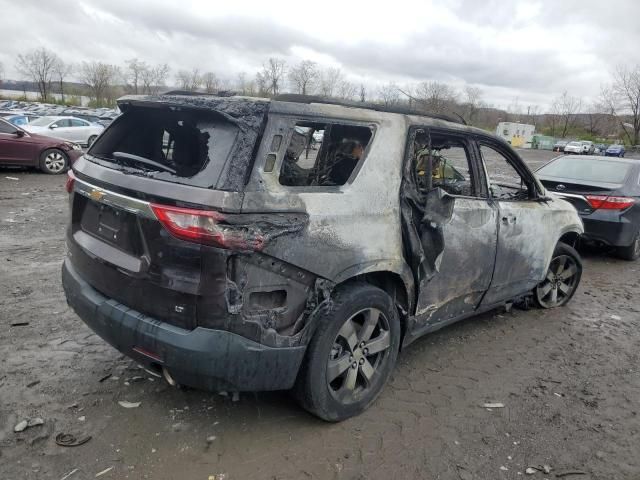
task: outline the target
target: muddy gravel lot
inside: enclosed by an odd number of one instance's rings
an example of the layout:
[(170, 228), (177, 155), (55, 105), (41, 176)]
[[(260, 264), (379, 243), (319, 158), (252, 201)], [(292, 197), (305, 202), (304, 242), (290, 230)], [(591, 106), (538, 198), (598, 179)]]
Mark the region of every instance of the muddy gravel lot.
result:
[[(339, 424), (327, 424), (298, 409), (286, 393), (223, 395), (173, 388), (143, 371), (96, 336), (66, 306), (60, 280), (60, 266), (65, 253), (63, 233), (68, 216), (64, 179), (29, 171), (0, 169), (0, 479), (227, 479), (518, 479), (640, 479), (640, 264), (620, 261), (604, 252), (585, 252), (583, 282), (569, 306), (551, 311), (531, 310), (496, 311), (460, 323), (421, 339), (401, 353), (394, 375), (377, 402), (363, 415)], [(55, 443), (60, 433), (72, 434), (85, 444), (69, 448)], [(534, 151), (522, 154), (533, 166), (540, 165), (554, 154)], [(43, 419), (43, 423), (16, 433), (13, 428), (24, 419)], [(502, 402), (503, 408), (484, 409), (485, 402)], [(124, 408), (120, 402), (141, 402), (136, 408)], [(528, 476), (526, 468), (540, 467)]]

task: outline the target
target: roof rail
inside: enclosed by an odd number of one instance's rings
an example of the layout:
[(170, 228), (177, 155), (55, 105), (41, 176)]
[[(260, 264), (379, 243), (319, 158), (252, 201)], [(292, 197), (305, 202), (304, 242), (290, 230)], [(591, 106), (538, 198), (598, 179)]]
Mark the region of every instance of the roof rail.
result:
[(462, 117), (458, 115), (454, 116), (430, 113), (402, 106), (386, 106), (369, 102), (361, 102), (314, 95), (288, 94), (281, 94), (272, 98), (272, 100), (284, 102), (289, 102), (309, 104), (313, 103), (328, 104), (350, 107), (355, 108), (360, 108), (389, 113), (394, 113), (427, 117), (465, 125), (467, 124)]

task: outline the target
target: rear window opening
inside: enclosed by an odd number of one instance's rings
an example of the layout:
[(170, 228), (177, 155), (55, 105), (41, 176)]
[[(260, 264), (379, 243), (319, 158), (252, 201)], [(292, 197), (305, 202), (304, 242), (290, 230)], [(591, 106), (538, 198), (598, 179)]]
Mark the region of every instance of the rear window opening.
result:
[(90, 156), (109, 163), (112, 167), (124, 169), (129, 173), (138, 173), (161, 180), (212, 188), (223, 181), (222, 177), (232, 155), (233, 148), (239, 134), (239, 128), (215, 111), (168, 108), (134, 108), (124, 113), (98, 140), (89, 151)]
[(280, 185), (300, 187), (307, 186), (340, 186), (346, 183), (364, 155), (372, 135), (371, 129), (367, 127), (349, 125), (302, 122), (295, 125), (289, 145), (286, 151), (279, 178)]

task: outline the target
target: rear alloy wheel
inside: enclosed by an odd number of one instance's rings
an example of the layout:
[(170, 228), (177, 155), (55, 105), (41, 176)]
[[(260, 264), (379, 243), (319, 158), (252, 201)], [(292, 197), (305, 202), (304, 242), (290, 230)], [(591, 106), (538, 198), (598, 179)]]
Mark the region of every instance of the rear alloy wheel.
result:
[(634, 261), (640, 258), (640, 231), (637, 232), (634, 240), (632, 244), (628, 246), (624, 247), (619, 247), (616, 252), (619, 257), (625, 260)]
[(572, 297), (575, 293), (580, 281), (582, 272), (582, 263), (579, 255), (575, 249), (564, 243), (558, 243), (554, 252), (545, 278), (534, 290), (534, 298), (537, 304), (542, 308), (552, 308), (565, 305)]
[(41, 153), (40, 162), (40, 169), (44, 172), (50, 174), (60, 174), (66, 171), (69, 163), (68, 158), (64, 152), (58, 149), (48, 149)]
[(87, 147), (91, 147), (91, 146), (95, 141), (97, 138), (97, 136), (95, 135), (93, 135), (89, 137), (87, 143)]
[(400, 342), (400, 324), (397, 311), (392, 300), (386, 292), (372, 285), (359, 283), (345, 286), (335, 294), (331, 308), (318, 319), (318, 328), (308, 347), (307, 356), (296, 385), (295, 394), (304, 408), (326, 421), (340, 421), (361, 413), (378, 397), (395, 364)]

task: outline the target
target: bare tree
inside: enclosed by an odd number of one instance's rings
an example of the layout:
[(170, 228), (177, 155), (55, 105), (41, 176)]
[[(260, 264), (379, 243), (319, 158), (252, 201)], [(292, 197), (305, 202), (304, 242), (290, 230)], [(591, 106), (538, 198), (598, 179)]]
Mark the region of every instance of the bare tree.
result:
[(256, 90), (256, 94), (261, 97), (266, 97), (269, 93), (269, 85), (267, 79), (262, 72), (257, 72), (255, 78)]
[(148, 67), (141, 72), (142, 92), (146, 94), (150, 94), (154, 95), (159, 93), (160, 88), (164, 86), (170, 70), (169, 66), (166, 64), (158, 64), (153, 67)]
[(58, 59), (56, 54), (43, 47), (32, 50), (24, 54), (18, 54), (16, 66), (19, 73), (36, 84), (42, 101), (46, 101), (50, 95), (51, 85), (54, 74), (54, 69)]
[(476, 120), (479, 109), (483, 106), (482, 96), (482, 92), (480, 88), (470, 86), (466, 86), (464, 92), (465, 102), (465, 121), (469, 124), (474, 124)]
[(215, 73), (211, 72), (205, 72), (202, 76), (202, 83), (204, 87), (206, 93), (214, 93), (220, 90), (221, 83)]
[(455, 103), (457, 95), (454, 89), (448, 85), (437, 81), (430, 81), (418, 84), (416, 91), (417, 98), (420, 99), (423, 106), (426, 110), (432, 113), (443, 113), (451, 109), (452, 105)]
[(72, 63), (65, 63), (62, 59), (58, 58), (54, 64), (53, 69), (53, 75), (59, 87), (59, 92), (61, 96), (61, 101), (65, 103), (64, 86), (65, 79), (69, 77), (72, 73), (74, 68)]
[(0, 84), (1, 86), (4, 79), (4, 67), (1, 61), (0, 64)]
[(350, 81), (344, 80), (339, 83), (338, 87), (337, 96), (342, 99), (349, 100), (353, 100), (357, 96), (358, 92), (358, 86)]
[(322, 96), (328, 97), (332, 97), (337, 94), (337, 90), (340, 84), (343, 80), (343, 76), (340, 69), (331, 67), (324, 70), (320, 73), (319, 80), (319, 91)]
[(610, 113), (617, 119), (624, 135), (631, 145), (636, 145), (640, 144), (640, 64), (633, 67), (621, 65), (617, 67), (613, 77), (613, 83), (609, 86), (603, 88), (601, 95), (602, 99)]
[[(577, 114), (581, 107), (582, 103), (580, 99), (569, 95), (567, 91), (564, 91), (561, 95), (554, 100), (552, 106), (552, 114), (557, 115), (561, 138), (565, 138), (571, 128), (575, 125), (577, 118)], [(555, 130), (555, 126), (554, 124), (553, 130)]]
[(386, 107), (391, 107), (400, 104), (400, 91), (395, 83), (391, 82), (384, 85), (378, 89), (378, 95), (382, 104)]
[(286, 63), (280, 59), (271, 57), (263, 67), (261, 74), (267, 86), (267, 90), (271, 95), (276, 96), (280, 92), (281, 84), (286, 72)]
[(120, 76), (120, 70), (117, 66), (100, 62), (92, 61), (94, 62), (83, 62), (80, 71), (80, 77), (83, 83), (87, 85), (97, 106), (103, 106), (113, 103), (114, 92), (113, 91), (116, 83)]
[(318, 72), (316, 63), (309, 60), (304, 60), (294, 66), (289, 70), (288, 77), (295, 93), (298, 93), (304, 95), (311, 94), (315, 88), (317, 82)]
[(194, 67), (193, 71), (181, 70), (176, 74), (176, 79), (178, 83), (181, 90), (191, 91), (195, 91), (199, 89), (202, 84), (203, 80), (202, 76), (200, 74), (198, 69)]
[(133, 58), (126, 61), (125, 80), (127, 83), (127, 88), (131, 93), (136, 94), (141, 93), (143, 81), (142, 79), (145, 73), (150, 67), (143, 61), (136, 59), (138, 58)]
[(360, 102), (365, 103), (366, 101), (366, 89), (364, 84), (362, 83), (361, 82), (360, 87), (359, 97)]

